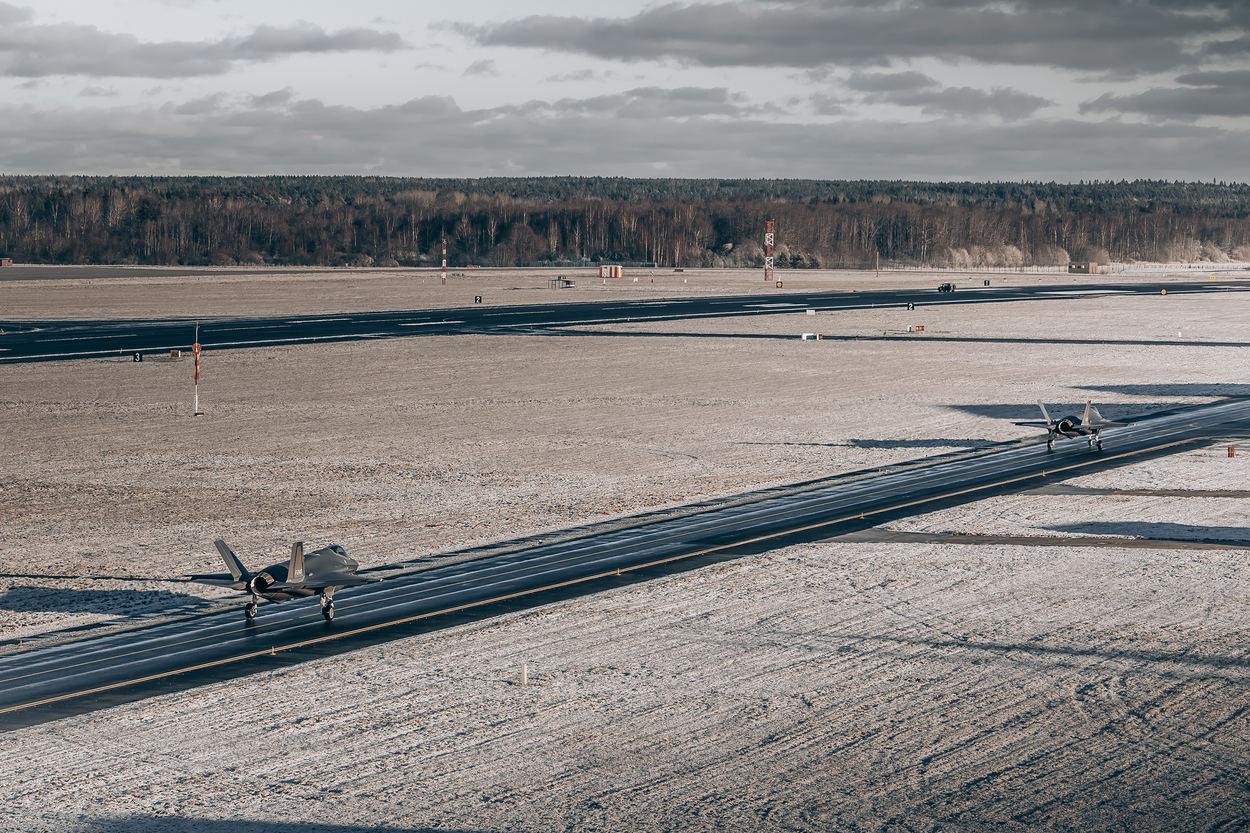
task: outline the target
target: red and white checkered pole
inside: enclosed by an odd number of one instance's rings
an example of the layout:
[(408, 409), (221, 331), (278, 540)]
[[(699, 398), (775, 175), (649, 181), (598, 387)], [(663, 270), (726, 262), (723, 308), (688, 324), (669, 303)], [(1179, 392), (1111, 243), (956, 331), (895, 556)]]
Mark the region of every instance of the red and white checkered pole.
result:
[(446, 285), (447, 259), (447, 245), (445, 237), (442, 240), (442, 284)]
[(772, 281), (774, 273), (774, 221), (768, 220), (765, 225), (764, 260), (764, 277), (766, 281)]

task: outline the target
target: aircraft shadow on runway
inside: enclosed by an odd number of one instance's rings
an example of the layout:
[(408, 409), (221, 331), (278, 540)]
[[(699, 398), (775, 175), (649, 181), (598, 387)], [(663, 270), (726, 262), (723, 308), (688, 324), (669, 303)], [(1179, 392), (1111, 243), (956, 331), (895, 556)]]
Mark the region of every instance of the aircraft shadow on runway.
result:
[(844, 442), (824, 443), (782, 442), (739, 442), (734, 444), (741, 445), (821, 447), (855, 447), (867, 449), (928, 448), (994, 448), (1005, 444), (999, 442), (985, 439), (957, 439), (937, 438), (935, 439), (898, 440), (857, 439), (849, 439)]
[[(1036, 401), (1025, 404), (994, 404), (946, 405), (948, 409), (973, 416), (1014, 421), (1040, 420), (1042, 416)], [(1122, 404), (1097, 402), (1095, 397), (1085, 397), (1095, 399), (1093, 403), (1107, 420), (1116, 421), (1126, 418), (1130, 420), (1177, 408), (1177, 403), (1132, 403)], [(1058, 419), (1068, 415), (1080, 416), (1084, 408), (1084, 401), (1076, 402), (1077, 395), (1073, 395), (1071, 402), (1044, 401), (1051, 416)]]
[[(1250, 542), (1250, 528), (1198, 526), (1167, 522), (1123, 521), (1100, 522), (1092, 521), (1079, 523), (1051, 526), (1045, 528), (1058, 532), (1099, 537), (1108, 536), (1126, 536), (1149, 540), (1160, 540), (1160, 547), (1165, 548), (1167, 540), (1204, 541), (1216, 541), (1232, 543)], [(1062, 539), (1057, 539), (1057, 546), (1061, 546)]]
[[(75, 825), (75, 829), (87, 833), (375, 833), (383, 829), (389, 833), (436, 833), (434, 828), (409, 828), (343, 825), (316, 823), (222, 820), (164, 816), (158, 817), (127, 816), (122, 818), (84, 821)], [(439, 828), (437, 833), (476, 833), (476, 831)]]
[(993, 448), (1003, 445), (1003, 443), (986, 439), (968, 439), (934, 438), (932, 439), (884, 440), (874, 439), (850, 439), (841, 445), (866, 449), (942, 448), (949, 448), (953, 447), (974, 449)]
[(104, 613), (116, 615), (157, 612), (172, 609), (206, 606), (211, 603), (197, 596), (175, 593), (165, 590), (89, 590), (24, 586), (17, 586), (0, 593), (0, 610), (22, 613), (43, 612), (88, 613)]
[[(1136, 384), (1114, 385), (1088, 385), (1080, 386), (1081, 390), (1105, 392), (1139, 396), (1199, 396), (1240, 397), (1250, 396), (1250, 384), (1175, 383), (1177, 384)], [(1100, 410), (1104, 410), (1100, 405)]]

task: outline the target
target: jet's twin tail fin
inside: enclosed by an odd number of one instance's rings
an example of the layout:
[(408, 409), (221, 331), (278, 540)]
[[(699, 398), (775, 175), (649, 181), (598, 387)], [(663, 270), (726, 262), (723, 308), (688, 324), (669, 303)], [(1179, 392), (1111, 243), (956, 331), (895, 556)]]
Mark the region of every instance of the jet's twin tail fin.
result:
[(1092, 407), (1092, 401), (1087, 401), (1086, 407), (1082, 417), (1082, 425), (1087, 427), (1090, 423), (1090, 418)]
[(305, 579), (304, 555), (303, 550), (303, 542), (297, 542), (292, 545), (291, 559), (289, 563), (287, 581), (291, 583), (302, 583)]
[(224, 540), (218, 539), (214, 543), (223, 560), (235, 581), (246, 580), (250, 575), (239, 559)]
[(1039, 400), (1037, 403), (1048, 425), (1053, 423), (1043, 403)]

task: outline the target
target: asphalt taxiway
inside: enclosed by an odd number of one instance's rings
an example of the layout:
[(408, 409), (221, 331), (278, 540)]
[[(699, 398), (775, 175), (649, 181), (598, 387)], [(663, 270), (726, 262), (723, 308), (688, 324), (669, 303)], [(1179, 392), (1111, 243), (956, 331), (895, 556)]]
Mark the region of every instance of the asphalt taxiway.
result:
[(0, 727), (13, 728), (308, 660), (464, 621), (465, 613), (491, 614), (516, 604), (534, 604), (605, 587), (617, 581), (803, 541), (823, 540), (899, 517), (999, 494), (1036, 488), (1045, 483), (1250, 434), (1250, 400), (1235, 400), (1149, 418), (1105, 433), (1106, 451), (1094, 452), (1081, 440), (1060, 440), (1052, 453), (1041, 442), (929, 466), (886, 472), (854, 481), (781, 495), (582, 538), (542, 545), (399, 576), (374, 585), (343, 590), (336, 597), (337, 619), (325, 623), (315, 602), (264, 604), (254, 621), (246, 622), (241, 611), (211, 614), (116, 634), (23, 651), (0, 658)]
[(199, 340), (206, 350), (215, 350), (457, 334), (503, 334), (628, 322), (648, 322), (801, 313), (808, 308), (823, 312), (880, 307), (930, 306), (1072, 299), (1087, 297), (1196, 294), (1246, 291), (1250, 286), (1240, 281), (1209, 281), (1205, 283), (1166, 283), (997, 285), (940, 293), (935, 289), (895, 289), (854, 292), (843, 291), (712, 297), (659, 298), (504, 306), (477, 304), (449, 309), (371, 312), (330, 315), (196, 320), (176, 319), (146, 320), (0, 321), (0, 363), (49, 361), (190, 349), (199, 324)]

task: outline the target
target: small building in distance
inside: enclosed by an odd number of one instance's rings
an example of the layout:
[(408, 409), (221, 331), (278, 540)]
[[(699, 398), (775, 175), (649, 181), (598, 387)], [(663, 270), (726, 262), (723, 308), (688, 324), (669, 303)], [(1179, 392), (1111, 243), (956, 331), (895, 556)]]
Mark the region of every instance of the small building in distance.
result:
[(1068, 274), (1098, 274), (1098, 263), (1094, 262), (1070, 262), (1068, 268)]
[(9, 267), (13, 266), (13, 262), (11, 258), (4, 257), (6, 258), (0, 258), (0, 267)]

